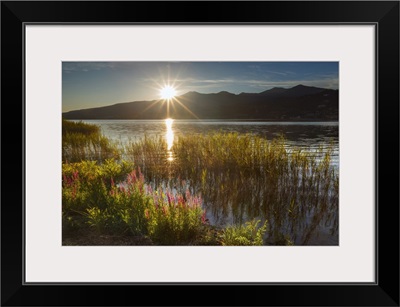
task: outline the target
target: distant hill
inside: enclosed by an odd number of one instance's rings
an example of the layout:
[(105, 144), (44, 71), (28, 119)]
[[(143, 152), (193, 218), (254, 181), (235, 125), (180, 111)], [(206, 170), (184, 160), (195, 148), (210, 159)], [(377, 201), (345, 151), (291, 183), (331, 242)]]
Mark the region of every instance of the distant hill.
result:
[[(323, 121), (327, 120), (338, 121), (338, 90), (334, 90), (300, 85), (287, 89), (278, 87), (258, 93), (242, 93), (238, 95), (224, 91), (218, 93), (206, 94), (195, 92), (188, 92), (180, 96), (175, 97), (176, 101), (170, 103), (168, 116), (175, 119), (233, 119), (282, 120), (297, 120), (312, 121), (319, 120)], [(71, 111), (63, 113), (63, 118), (68, 119), (163, 119), (167, 117), (167, 103), (163, 100), (154, 100), (152, 101), (138, 101), (114, 104), (109, 106), (78, 110)]]

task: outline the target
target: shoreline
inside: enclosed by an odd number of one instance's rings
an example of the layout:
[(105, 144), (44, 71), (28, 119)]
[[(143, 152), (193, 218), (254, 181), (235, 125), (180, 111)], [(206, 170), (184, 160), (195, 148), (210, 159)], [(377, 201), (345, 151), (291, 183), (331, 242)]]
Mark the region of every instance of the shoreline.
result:
[[(286, 120), (264, 119), (205, 119), (193, 119), (177, 118), (173, 118), (173, 120), (182, 121), (205, 122), (219, 122), (217, 121), (224, 122), (266, 122), (289, 123), (295, 123), (299, 122), (314, 123), (335, 123), (339, 124), (339, 120), (326, 120), (328, 119), (322, 120), (306, 119)], [(118, 118), (79, 118), (75, 119), (69, 118), (65, 120), (77, 121), (94, 120), (99, 121), (103, 120), (107, 121), (109, 120), (124, 121), (128, 120), (141, 121), (162, 121), (166, 120), (165, 118), (143, 119)]]

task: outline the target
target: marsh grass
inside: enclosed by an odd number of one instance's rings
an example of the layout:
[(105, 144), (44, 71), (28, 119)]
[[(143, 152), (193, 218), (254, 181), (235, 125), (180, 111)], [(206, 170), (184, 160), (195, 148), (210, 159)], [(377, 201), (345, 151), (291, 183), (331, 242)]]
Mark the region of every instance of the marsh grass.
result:
[(120, 157), (119, 150), (116, 144), (113, 144), (109, 139), (102, 135), (98, 126), (79, 122), (73, 122), (62, 119), (62, 162), (79, 162), (85, 160), (90, 160), (103, 161), (112, 158), (117, 159)]
[(179, 180), (183, 179), (188, 180), (196, 193), (203, 195), (205, 205), (212, 214), (214, 224), (241, 224), (248, 220), (260, 218), (269, 220), (270, 226), (267, 240), (268, 244), (285, 244), (285, 242), (295, 242), (299, 244), (308, 244), (319, 227), (328, 227), (333, 235), (337, 232), (338, 218), (338, 176), (331, 164), (331, 158), (333, 147), (310, 150), (288, 147), (286, 141), (281, 137), (271, 141), (251, 134), (225, 133), (211, 133), (207, 134), (179, 136), (172, 147), (174, 161), (168, 161), (165, 141), (161, 138), (145, 138), (138, 142), (132, 143), (125, 147), (126, 157), (142, 168), (147, 179), (156, 184), (167, 181), (173, 182), (174, 186), (179, 186)]
[[(314, 150), (290, 147), (282, 137), (270, 140), (250, 134), (228, 133), (211, 133), (196, 135), (185, 135), (175, 138), (172, 148), (168, 148), (164, 137), (148, 137), (120, 146), (113, 144), (101, 134), (97, 126), (63, 121), (63, 233), (92, 230), (99, 234), (127, 234), (148, 236), (155, 244), (164, 245), (199, 244), (203, 245), (260, 244), (258, 237), (254, 237), (258, 230), (263, 232), (263, 245), (308, 245), (321, 228), (329, 229), (331, 236), (337, 236), (339, 183), (338, 175), (331, 163), (333, 146)], [(268, 231), (263, 231), (265, 224), (258, 229), (261, 220), (268, 221)]]

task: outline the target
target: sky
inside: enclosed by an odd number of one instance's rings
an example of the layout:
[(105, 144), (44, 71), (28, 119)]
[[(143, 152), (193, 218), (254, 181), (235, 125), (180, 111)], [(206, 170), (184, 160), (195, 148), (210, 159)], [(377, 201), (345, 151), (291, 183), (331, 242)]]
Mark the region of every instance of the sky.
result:
[(63, 112), (74, 110), (105, 106), (123, 102), (160, 99), (160, 90), (167, 85), (173, 87), (178, 95), (191, 91), (196, 91), (202, 93), (217, 93), (221, 91), (226, 91), (236, 94), (243, 92), (252, 93), (258, 93), (276, 87), (289, 88), (300, 84), (332, 89), (338, 89), (339, 79), (338, 74), (339, 62), (62, 62), (62, 108)]

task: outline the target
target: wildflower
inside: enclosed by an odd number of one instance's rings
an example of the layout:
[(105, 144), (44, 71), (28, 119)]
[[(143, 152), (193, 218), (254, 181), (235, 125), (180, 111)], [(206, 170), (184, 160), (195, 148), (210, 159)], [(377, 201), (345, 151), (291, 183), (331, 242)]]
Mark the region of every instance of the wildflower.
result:
[(132, 185), (134, 183), (137, 181), (136, 170), (133, 170), (128, 176), (127, 178), (128, 184)]
[(202, 224), (206, 224), (207, 219), (206, 218), (206, 212), (204, 209), (202, 216), (201, 215), (201, 220)]
[(78, 171), (75, 171), (73, 174), (73, 178), (74, 180), (78, 179)]
[(172, 201), (171, 193), (169, 192), (167, 192), (167, 194), (168, 204), (171, 205)]
[(178, 195), (177, 199), (178, 205), (183, 206), (181, 207), (185, 207), (185, 204), (184, 199), (182, 195)]
[(189, 200), (191, 195), (190, 196), (190, 192), (188, 188), (185, 193), (186, 199)]

